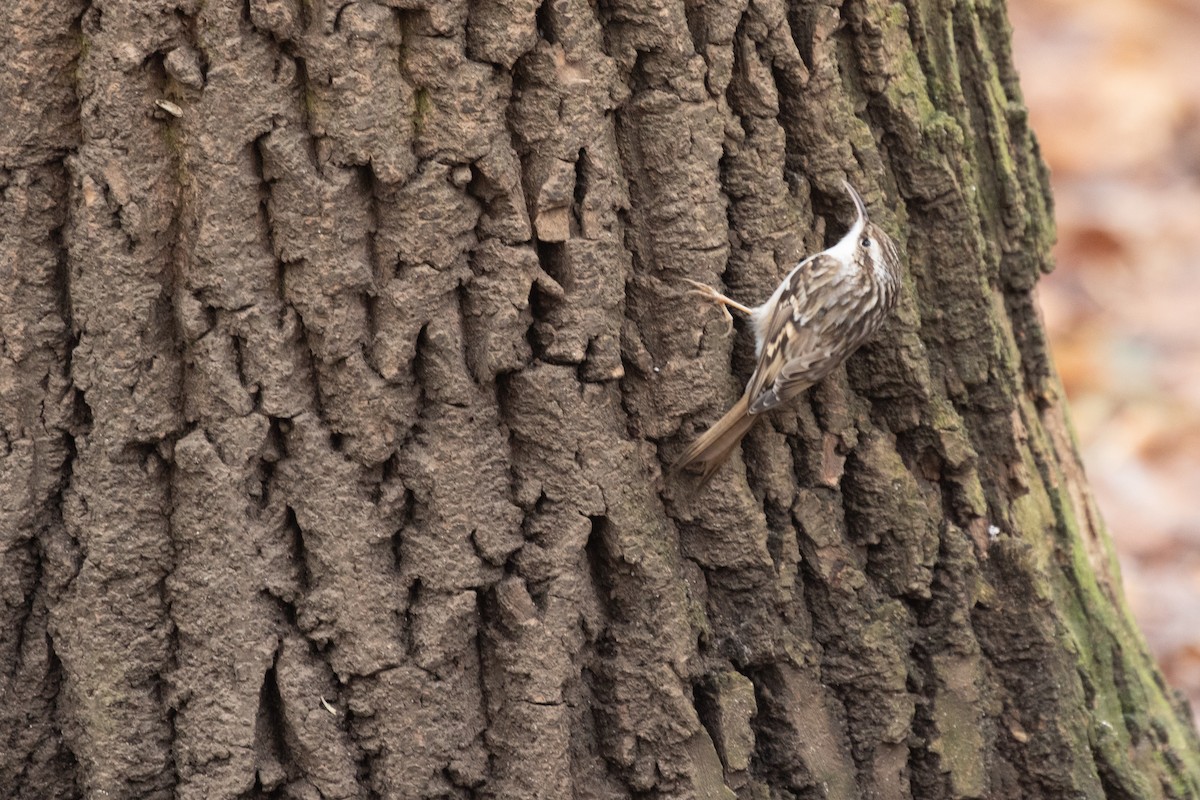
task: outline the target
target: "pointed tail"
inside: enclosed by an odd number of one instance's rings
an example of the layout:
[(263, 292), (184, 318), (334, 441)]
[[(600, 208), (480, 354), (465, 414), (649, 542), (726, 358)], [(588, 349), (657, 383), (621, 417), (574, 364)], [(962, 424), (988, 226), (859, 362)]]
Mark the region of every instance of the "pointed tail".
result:
[(758, 420), (759, 416), (748, 414), (748, 398), (744, 394), (733, 407), (708, 430), (694, 441), (671, 467), (673, 473), (684, 470), (701, 474), (701, 485), (705, 484), (727, 459), (743, 438)]

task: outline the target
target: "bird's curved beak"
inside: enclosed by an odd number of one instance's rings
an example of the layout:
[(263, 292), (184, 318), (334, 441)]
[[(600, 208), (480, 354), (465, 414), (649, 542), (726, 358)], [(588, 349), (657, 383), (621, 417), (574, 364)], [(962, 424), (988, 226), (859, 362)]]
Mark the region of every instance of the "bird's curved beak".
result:
[(843, 184), (847, 192), (850, 196), (855, 206), (857, 217), (854, 226), (855, 227), (865, 224), (867, 217), (867, 209), (861, 196), (848, 181), (843, 180)]

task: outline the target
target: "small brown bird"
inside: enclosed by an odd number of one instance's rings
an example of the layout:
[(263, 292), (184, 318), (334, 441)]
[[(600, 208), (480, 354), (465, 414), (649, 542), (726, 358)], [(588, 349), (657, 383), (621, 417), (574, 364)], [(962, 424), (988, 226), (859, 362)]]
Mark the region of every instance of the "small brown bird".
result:
[(891, 237), (868, 220), (866, 207), (860, 195), (849, 183), (843, 182), (857, 211), (856, 220), (839, 243), (797, 264), (764, 304), (751, 309), (721, 294), (710, 286), (691, 281), (695, 293), (721, 306), (731, 324), (728, 306), (750, 315), (756, 338), (757, 366), (740, 400), (716, 423), (685, 450), (671, 469), (700, 473), (702, 482), (709, 480), (763, 413), (792, 399), (825, 377), (877, 331), (896, 302), (901, 279), (899, 254)]

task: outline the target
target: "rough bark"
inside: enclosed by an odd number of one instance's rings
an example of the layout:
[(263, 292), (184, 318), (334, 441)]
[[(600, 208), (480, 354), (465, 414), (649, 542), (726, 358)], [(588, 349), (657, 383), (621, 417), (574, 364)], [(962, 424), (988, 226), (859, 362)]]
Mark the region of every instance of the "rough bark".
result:
[[(1053, 237), (1049, 193), (1011, 63), (1003, 4), (986, 0), (671, 2), (656, 0), (133, 1), (11, 0), (0, 6), (0, 416), (4, 432), (0, 494), (0, 793), (13, 798), (432, 798), (436, 797), (1181, 798), (1200, 794), (1200, 746), (1125, 611), (1112, 552), (1088, 494), (1032, 297)], [(908, 254), (905, 299), (883, 336), (790, 412), (774, 414), (704, 492), (663, 476), (661, 467), (735, 399), (751, 369), (751, 341), (683, 296), (682, 277), (726, 284), (730, 295), (757, 303), (796, 259), (829, 241), (850, 217), (840, 178), (848, 175)]]

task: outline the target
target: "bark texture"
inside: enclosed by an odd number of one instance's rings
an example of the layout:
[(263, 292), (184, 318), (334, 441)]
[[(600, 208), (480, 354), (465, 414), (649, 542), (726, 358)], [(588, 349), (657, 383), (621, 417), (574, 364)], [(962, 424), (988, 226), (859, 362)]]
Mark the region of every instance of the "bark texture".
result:
[[(0, 5), (0, 452), (0, 794), (15, 798), (1030, 798), (1182, 798), (1200, 795), (1200, 747), (1125, 612), (1112, 553), (1088, 495), (1032, 295), (1053, 235), (1047, 184), (1012, 69), (1003, 3), (986, 0), (684, 0), (391, 0), (332, 3), (325, 0), (10, 0)], [(661, 468), (736, 398), (753, 365), (751, 340), (683, 296), (685, 275), (758, 303), (797, 259), (838, 235), (851, 214), (840, 179), (847, 175), (907, 252), (906, 294), (883, 336), (793, 410), (772, 415), (704, 492), (662, 476)]]

